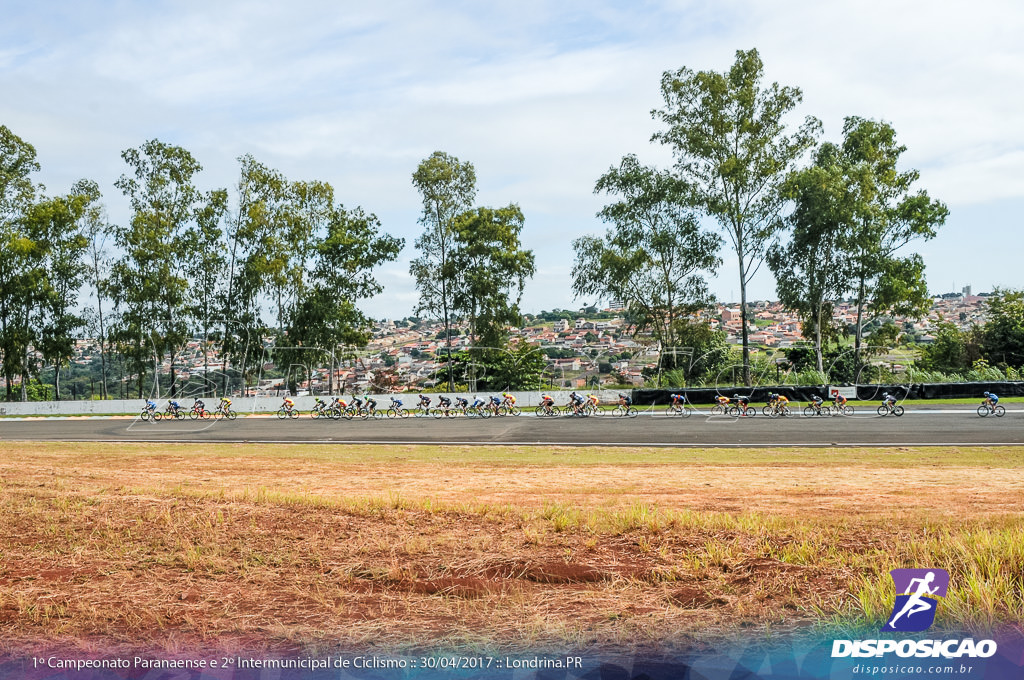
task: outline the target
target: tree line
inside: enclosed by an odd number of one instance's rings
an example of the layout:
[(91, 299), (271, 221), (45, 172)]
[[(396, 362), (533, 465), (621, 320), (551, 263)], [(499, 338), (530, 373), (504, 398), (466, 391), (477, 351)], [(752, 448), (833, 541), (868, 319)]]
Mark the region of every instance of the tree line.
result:
[[(913, 241), (932, 239), (949, 214), (945, 206), (915, 186), (920, 173), (897, 167), (906, 148), (898, 142), (891, 124), (852, 116), (845, 118), (842, 143), (818, 142), (822, 123), (810, 115), (794, 130), (788, 121), (803, 97), (799, 88), (764, 82), (764, 67), (757, 50), (741, 51), (726, 72), (682, 70), (665, 72), (660, 83), (664, 106), (651, 112), (663, 126), (651, 139), (671, 149), (675, 164), (666, 170), (645, 166), (630, 154), (598, 180), (595, 190), (618, 198), (599, 214), (611, 226), (603, 236), (585, 236), (575, 241), (574, 288), (578, 295), (597, 294), (625, 301), (664, 349), (682, 345), (681, 337), (693, 334), (691, 315), (710, 306), (706, 280), (723, 263), (718, 251), (725, 242), (730, 246), (739, 272), (743, 382), (751, 384), (747, 285), (766, 262), (776, 278), (778, 299), (801, 318), (805, 334), (813, 342), (819, 372), (823, 367), (823, 348), (838, 332), (833, 320), (833, 303), (848, 296), (856, 303), (854, 362), (861, 367), (865, 324), (884, 313), (921, 317), (929, 302), (922, 258), (904, 248)], [(702, 216), (717, 222), (725, 238), (701, 230)], [(674, 368), (679, 358), (671, 353), (661, 359), (666, 368)], [(810, 154), (810, 164), (800, 164)]]
[[(368, 343), (370, 323), (357, 304), (383, 291), (372, 271), (397, 257), (405, 242), (385, 233), (375, 214), (339, 204), (330, 183), (294, 180), (246, 155), (239, 158), (239, 180), (233, 189), (200, 190), (194, 181), (202, 166), (187, 150), (154, 139), (121, 154), (128, 169), (115, 184), (132, 208), (127, 225), (109, 223), (97, 183), (81, 179), (66, 195), (50, 196), (31, 177), (40, 170), (33, 147), (0, 125), (0, 352), (8, 399), (25, 397), (26, 385), (45, 365), (57, 369), (73, 357), (73, 341), (87, 325), (100, 343), (105, 398), (112, 357), (143, 395), (147, 378), (158, 378), (161, 363), (170, 366), (167, 389), (175, 390), (176, 360), (191, 337), (219, 344), (219, 383), (209, 387), (229, 392), (265, 357), (264, 337), (272, 337), (275, 363), (334, 366), (340, 354)], [(841, 142), (820, 142), (821, 122), (809, 115), (794, 128), (790, 122), (803, 97), (799, 88), (764, 82), (764, 66), (756, 50), (738, 51), (727, 72), (679, 70), (662, 74), (663, 106), (650, 113), (662, 126), (651, 139), (670, 148), (674, 161), (666, 170), (644, 165), (631, 153), (597, 179), (594, 191), (612, 199), (598, 214), (608, 230), (574, 240), (573, 292), (624, 302), (634, 331), (649, 334), (662, 348), (659, 370), (691, 372), (694, 358), (676, 351), (682, 347), (702, 359), (705, 374), (729, 359), (724, 337), (694, 317), (715, 303), (706, 281), (723, 265), (723, 248), (730, 248), (739, 273), (743, 382), (751, 383), (747, 286), (764, 264), (776, 277), (778, 298), (801, 318), (820, 373), (829, 343), (845, 332), (832, 321), (836, 300), (854, 300), (854, 364), (861, 367), (865, 328), (884, 314), (920, 317), (929, 305), (923, 260), (906, 246), (935, 237), (948, 215), (947, 207), (918, 186), (919, 172), (899, 166), (905, 150), (888, 122), (847, 116)], [(422, 199), (417, 254), (410, 267), (420, 297), (414, 313), (442, 320), (445, 368), (439, 376), (449, 384), (473, 383), (485, 373), (518, 375), (526, 364), (539, 372), (541, 352), (508, 343), (508, 328), (522, 323), (519, 305), (525, 283), (535, 272), (534, 254), (520, 243), (525, 218), (517, 203), (497, 207), (477, 206), (474, 166), (439, 150), (421, 162), (411, 178)], [(453, 353), (452, 328), (460, 320), (468, 324), (470, 350)], [(80, 290), (89, 290), (93, 302), (83, 311)], [(704, 218), (717, 222), (719, 233), (703, 229)], [(54, 370), (54, 387), (60, 399), (59, 370)]]
[[(287, 366), (335, 366), (346, 351), (367, 346), (372, 322), (357, 304), (382, 292), (373, 269), (397, 258), (405, 242), (384, 232), (378, 218), (360, 207), (345, 208), (328, 182), (292, 180), (248, 155), (239, 158), (239, 180), (231, 193), (227, 189), (201, 190), (195, 182), (202, 165), (184, 148), (153, 139), (120, 154), (128, 169), (114, 185), (127, 199), (131, 210), (127, 224), (112, 224), (107, 218), (98, 184), (90, 180), (77, 181), (66, 195), (51, 196), (31, 176), (40, 170), (34, 147), (0, 125), (0, 352), (7, 399), (27, 399), (32, 378), (52, 367), (54, 397), (61, 399), (60, 368), (74, 357), (74, 340), (86, 333), (98, 339), (101, 362), (101, 396), (106, 399), (115, 369), (131, 378), (140, 397), (163, 385), (170, 395), (176, 394), (178, 361), (189, 340), (201, 339), (206, 392), (229, 392), (247, 379), (266, 356), (265, 338), (272, 338), (274, 362)], [(444, 319), (450, 355), (452, 321), (468, 317), (475, 344), (502, 347), (508, 325), (519, 323), (518, 302), (526, 279), (534, 272), (533, 253), (521, 248), (519, 237), (525, 220), (519, 206), (474, 207), (475, 175), (472, 165), (438, 152), (422, 162), (412, 181), (423, 197), (423, 233), (416, 243), (420, 255), (410, 266), (422, 296), (417, 309)], [(218, 346), (216, 370), (210, 370), (210, 344)], [(86, 290), (91, 303), (78, 299)]]

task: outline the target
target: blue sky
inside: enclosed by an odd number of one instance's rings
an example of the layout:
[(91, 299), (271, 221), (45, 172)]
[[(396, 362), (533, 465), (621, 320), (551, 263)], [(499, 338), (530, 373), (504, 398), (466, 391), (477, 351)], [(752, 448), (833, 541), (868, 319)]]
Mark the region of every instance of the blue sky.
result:
[[(376, 213), (388, 232), (407, 239), (401, 261), (383, 267), (379, 274), (387, 292), (362, 307), (375, 318), (408, 315), (417, 298), (408, 271), (421, 203), (409, 180), (419, 161), (438, 149), (475, 164), (481, 205), (520, 204), (526, 217), (523, 244), (535, 250), (539, 272), (524, 294), (525, 311), (578, 306), (571, 293), (572, 239), (606, 228), (595, 216), (605, 199), (592, 193), (595, 179), (628, 152), (663, 168), (671, 163), (669, 151), (648, 141), (658, 128), (648, 112), (660, 106), (660, 74), (679, 68), (726, 70), (738, 49), (758, 48), (769, 80), (800, 87), (805, 95), (793, 122), (811, 114), (822, 120), (826, 139), (837, 139), (846, 115), (888, 120), (908, 148), (904, 163), (921, 171), (920, 187), (949, 205), (951, 216), (936, 240), (916, 246), (926, 259), (930, 286), (936, 293), (971, 284), (975, 291), (1024, 286), (1020, 239), (1024, 206), (1024, 5), (1013, 1), (941, 2), (686, 1), (642, 2), (288, 2), (0, 2), (0, 122), (36, 147), (43, 169), (38, 178), (52, 194), (66, 191), (81, 176), (98, 180), (112, 221), (127, 220), (127, 202), (112, 184), (125, 169), (119, 152), (153, 138), (186, 147), (205, 167), (198, 181), (203, 189), (235, 185), (238, 156), (248, 153), (293, 179), (330, 181), (340, 202)], [(724, 301), (739, 298), (734, 257), (728, 251), (712, 290)], [(764, 271), (752, 283), (749, 298), (774, 298), (774, 280)]]

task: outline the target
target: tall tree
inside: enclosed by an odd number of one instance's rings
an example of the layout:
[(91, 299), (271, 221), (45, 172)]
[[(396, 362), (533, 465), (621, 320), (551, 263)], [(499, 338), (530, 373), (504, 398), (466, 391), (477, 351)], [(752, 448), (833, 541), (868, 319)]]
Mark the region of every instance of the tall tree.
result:
[(272, 295), (272, 286), (288, 284), (284, 273), (286, 240), (281, 236), (287, 232), (289, 205), (289, 183), (281, 173), (262, 164), (248, 154), (239, 158), (240, 175), (237, 187), (237, 206), (235, 214), (226, 224), (227, 248), (227, 287), (223, 302), (224, 320), (222, 351), (224, 365), (223, 392), (229, 394), (233, 359), (244, 390), (248, 366), (259, 357), (263, 347), (257, 340), (265, 330), (260, 309), (260, 296), (265, 292)]
[[(357, 302), (379, 294), (383, 289), (373, 275), (373, 269), (380, 264), (397, 258), (405, 241), (381, 232), (380, 222), (375, 215), (365, 213), (359, 208), (348, 210), (339, 205), (333, 207), (326, 217), (326, 226), (313, 234), (313, 252), (310, 263), (310, 270), (316, 281), (291, 309), (286, 328), (290, 344), (333, 358), (335, 349), (341, 345), (362, 348), (368, 343), (370, 321), (357, 306)], [(331, 384), (332, 388), (334, 363), (332, 359)], [(298, 350), (292, 349), (290, 354), (297, 357)]]
[(454, 244), (452, 255), (453, 268), (458, 274), (454, 284), (453, 311), (467, 315), (470, 320), (471, 344), (496, 348), (504, 344), (507, 326), (522, 323), (518, 307), (526, 280), (536, 272), (533, 252), (522, 248), (520, 237), (524, 224), (524, 217), (520, 208), (514, 204), (501, 208), (477, 208), (460, 215), (453, 224)]
[(101, 195), (98, 184), (90, 180), (81, 180), (73, 186), (72, 193), (90, 197), (89, 202), (85, 209), (82, 219), (82, 232), (87, 240), (87, 251), (88, 277), (93, 293), (96, 297), (95, 326), (99, 341), (101, 364), (101, 398), (108, 399), (107, 326), (103, 303), (107, 285), (106, 280), (110, 265), (105, 247), (106, 241), (113, 229), (107, 219), (103, 207), (99, 202)]
[(851, 205), (845, 179), (840, 149), (832, 144), (824, 144), (817, 150), (812, 166), (793, 173), (785, 184), (784, 194), (795, 202), (795, 209), (786, 221), (793, 227), (790, 239), (785, 245), (777, 244), (768, 251), (767, 261), (776, 279), (778, 299), (789, 309), (795, 311), (804, 323), (806, 333), (814, 343), (818, 371), (824, 372), (822, 338), (828, 336), (832, 327), (833, 303), (844, 295), (849, 284), (851, 271), (846, 249), (850, 237)]
[(668, 127), (651, 138), (672, 148), (677, 175), (692, 188), (697, 203), (723, 227), (736, 254), (740, 285), (744, 382), (750, 384), (746, 288), (764, 260), (767, 247), (782, 226), (780, 211), (783, 204), (780, 185), (797, 160), (812, 146), (821, 124), (810, 116), (796, 132), (788, 135), (784, 119), (803, 98), (799, 88), (780, 86), (777, 82), (762, 88), (763, 64), (756, 50), (737, 51), (735, 63), (728, 72), (695, 71), (685, 68), (663, 74), (661, 86), (665, 107), (651, 113)]
[(598, 216), (613, 225), (603, 237), (585, 236), (573, 241), (576, 259), (573, 270), (573, 289), (578, 296), (597, 295), (626, 302), (639, 331), (649, 330), (659, 343), (662, 357), (660, 369), (674, 369), (679, 347), (679, 334), (691, 314), (714, 302), (706, 283), (706, 273), (719, 265), (720, 236), (702, 231), (694, 213), (687, 206), (691, 199), (688, 186), (670, 173), (643, 166), (630, 154), (598, 180), (595, 191), (618, 195), (622, 199), (604, 207)]
[(60, 368), (74, 356), (74, 333), (85, 324), (85, 320), (78, 312), (78, 290), (85, 284), (88, 267), (85, 256), (89, 241), (82, 232), (81, 218), (94, 195), (72, 195), (40, 200), (31, 207), (26, 218), (26, 235), (35, 242), (35, 260), (38, 267), (35, 316), (38, 321), (33, 336), (33, 342), (45, 362), (53, 366), (55, 399), (60, 400)]
[(894, 129), (889, 124), (856, 117), (847, 117), (844, 122), (842, 151), (846, 168), (846, 179), (853, 204), (850, 245), (848, 251), (852, 266), (852, 287), (857, 305), (854, 358), (858, 371), (861, 364), (861, 348), (866, 314), (878, 315), (885, 313), (919, 317), (927, 308), (929, 299), (924, 278), (924, 264), (920, 255), (913, 254), (901, 257), (899, 251), (916, 239), (928, 240), (934, 237), (948, 215), (948, 209), (941, 202), (932, 200), (924, 190), (913, 191), (912, 185), (920, 178), (917, 170), (899, 171), (896, 166), (906, 147), (897, 143)]
[(30, 175), (40, 170), (34, 147), (17, 136), (5, 126), (0, 125), (0, 350), (8, 400), (13, 398), (14, 376), (22, 376), (21, 398), (26, 400), (27, 365), (30, 342), (29, 313), (33, 306), (37, 288), (31, 265), (35, 244), (23, 234), (24, 217), (35, 199), (37, 187)]
[[(415, 243), (421, 255), (411, 262), (410, 270), (421, 296), (415, 313), (426, 312), (441, 317), (444, 329), (447, 360), (451, 361), (451, 324), (455, 301), (454, 271), (452, 257), (454, 246), (454, 225), (457, 218), (472, 207), (476, 193), (476, 173), (471, 163), (462, 163), (455, 157), (437, 150), (419, 165), (412, 177), (413, 184), (422, 195), (423, 209), (419, 222), (425, 229)], [(454, 385), (449, 370), (449, 391)]]
[(202, 167), (186, 149), (151, 139), (139, 148), (123, 151), (122, 156), (132, 172), (123, 176), (115, 183), (130, 200), (132, 215), (128, 225), (117, 229), (114, 237), (126, 256), (112, 267), (111, 278), (116, 302), (122, 309), (121, 339), (132, 345), (134, 366), (139, 372), (139, 392), (142, 397), (142, 382), (147, 359), (151, 356), (154, 362), (155, 384), (159, 390), (159, 363), (164, 355), (168, 355), (170, 370), (170, 389), (172, 396), (177, 392), (175, 362), (189, 335), (189, 321), (185, 304), (188, 284), (187, 269), (194, 256), (194, 244), (187, 236), (188, 227), (194, 223), (203, 198), (192, 180)]
[(201, 335), (204, 366), (204, 379), (203, 396), (207, 396), (211, 383), (209, 375), (209, 345), (211, 333), (223, 317), (223, 304), (226, 281), (226, 246), (221, 225), (227, 210), (227, 190), (221, 189), (207, 192), (197, 207), (195, 222), (183, 235), (190, 243), (193, 257), (186, 263), (185, 272), (189, 280), (189, 290), (185, 305), (188, 316), (196, 323)]

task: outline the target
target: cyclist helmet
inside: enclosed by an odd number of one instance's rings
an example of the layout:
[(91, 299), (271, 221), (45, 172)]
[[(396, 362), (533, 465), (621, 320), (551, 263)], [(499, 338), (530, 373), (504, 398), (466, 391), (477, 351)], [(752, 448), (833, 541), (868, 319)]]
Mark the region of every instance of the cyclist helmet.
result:
[(984, 396), (987, 397), (991, 396), (990, 392), (986, 391), (985, 393), (984, 391)]

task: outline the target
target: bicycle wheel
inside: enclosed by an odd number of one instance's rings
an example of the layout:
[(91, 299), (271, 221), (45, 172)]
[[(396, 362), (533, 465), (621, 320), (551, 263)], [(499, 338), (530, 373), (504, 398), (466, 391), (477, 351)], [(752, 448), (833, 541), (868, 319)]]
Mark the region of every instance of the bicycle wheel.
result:
[(847, 404), (842, 407), (842, 415), (849, 416), (854, 415), (855, 411), (854, 406)]
[(375, 409), (370, 413), (373, 419), (377, 420), (381, 419), (385, 417), (384, 411)]
[(236, 419), (238, 414), (235, 410), (228, 409), (226, 413), (227, 418), (232, 421)]
[(444, 414), (441, 408), (436, 408), (431, 411), (431, 415), (436, 419), (438, 419), (442, 418)]
[(184, 412), (179, 410), (174, 413), (174, 418), (177, 420), (184, 420), (186, 416)]
[(316, 419), (317, 419), (323, 414), (322, 410), (317, 409), (313, 409), (309, 414), (311, 418)]
[(893, 414), (898, 417), (902, 416), (905, 412), (905, 411), (904, 407), (900, 405), (896, 405), (893, 409)]
[(190, 411), (189, 415), (190, 419), (195, 420), (201, 417), (201, 413), (197, 411), (193, 409), (193, 410)]
[(156, 411), (152, 413), (152, 417), (154, 421), (158, 421), (162, 419), (163, 415), (160, 411)]
[(889, 412), (889, 408), (884, 404), (877, 407), (876, 411), (878, 415), (882, 416), (886, 416)]
[(547, 416), (548, 413), (543, 406), (537, 406), (534, 411), (535, 416), (540, 417)]
[(990, 410), (987, 404), (981, 404), (977, 409), (977, 414), (981, 417), (986, 417), (990, 414)]
[(735, 406), (730, 406), (726, 412), (727, 415), (733, 417), (737, 417), (740, 415), (740, 411), (739, 407)]
[(775, 409), (772, 408), (766, 405), (767, 406), (762, 407), (762, 414), (766, 416), (773, 416), (774, 414)]
[(150, 418), (150, 414), (148, 410), (143, 410), (140, 415), (140, 418), (144, 421), (148, 421)]
[(513, 406), (509, 407), (510, 414), (513, 416), (517, 416), (521, 415), (522, 411), (519, 407), (513, 405)]
[(278, 410), (276, 414), (279, 419), (284, 419), (288, 417), (288, 415), (287, 411), (283, 408), (282, 408)]
[(298, 409), (292, 409), (289, 413), (289, 417), (292, 419), (297, 419), (300, 417), (300, 413)]
[(638, 410), (634, 407), (629, 407), (626, 412), (627, 417), (637, 417), (638, 415)]
[(1005, 408), (1001, 405), (996, 405), (994, 409), (994, 414), (998, 417), (1003, 417), (1005, 414)]
[(813, 406), (808, 405), (804, 407), (803, 411), (803, 415), (808, 417), (811, 416), (815, 415), (815, 410)]
[(711, 407), (710, 412), (711, 415), (726, 415), (726, 410), (724, 406), (717, 403)]

